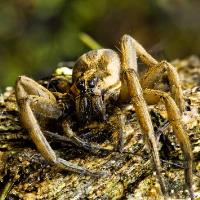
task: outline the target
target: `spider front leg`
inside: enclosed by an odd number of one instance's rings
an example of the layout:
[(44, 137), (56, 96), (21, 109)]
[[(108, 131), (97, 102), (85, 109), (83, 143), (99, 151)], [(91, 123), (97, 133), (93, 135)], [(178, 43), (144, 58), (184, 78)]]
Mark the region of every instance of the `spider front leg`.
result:
[(112, 133), (117, 133), (116, 140), (116, 142), (113, 148), (113, 151), (116, 151), (121, 153), (124, 152), (124, 141), (125, 125), (125, 116), (123, 112), (122, 113), (122, 108), (117, 107), (113, 110), (113, 114), (110, 117), (107, 122), (108, 125), (109, 123), (109, 126), (114, 126), (114, 132)]
[(143, 89), (147, 88), (151, 88), (153, 89), (156, 83), (162, 76), (166, 71), (169, 82), (170, 90), (175, 101), (179, 108), (182, 113), (185, 109), (185, 105), (183, 93), (181, 86), (181, 82), (180, 82), (178, 74), (176, 70), (169, 62), (165, 61), (163, 61), (159, 62), (150, 55), (135, 39), (131, 38), (131, 40), (133, 44), (136, 51), (137, 55), (149, 68), (145, 74), (142, 77), (140, 81)]
[(24, 76), (18, 78), (16, 85), (16, 89), (15, 87), (17, 102), (18, 104), (20, 117), (23, 125), (30, 135), (37, 148), (42, 155), (45, 159), (51, 162), (58, 167), (65, 170), (87, 175), (98, 176), (105, 174), (100, 172), (95, 172), (77, 165), (71, 163), (61, 158), (57, 157), (55, 153), (42, 133), (41, 128), (35, 116), (37, 114), (52, 118), (57, 119), (62, 115), (62, 111), (57, 105), (55, 97), (45, 88), (36, 82), (29, 78)]
[(168, 196), (168, 194), (166, 190), (165, 184), (161, 174), (161, 164), (159, 156), (159, 153), (152, 123), (150, 115), (148, 111), (147, 105), (144, 99), (143, 94), (142, 88), (136, 74), (134, 70), (134, 69), (138, 68), (137, 67), (133, 65), (136, 64), (136, 60), (135, 51), (132, 41), (132, 39), (130, 36), (124, 35), (121, 40), (122, 66), (122, 72), (121, 81), (122, 85), (120, 93), (120, 99), (123, 101), (127, 99), (131, 101), (135, 108), (135, 111), (139, 121), (142, 130), (145, 135), (145, 138), (147, 142), (153, 161), (161, 188), (163, 194), (166, 199)]
[(156, 104), (161, 100), (163, 100), (167, 111), (169, 121), (180, 144), (181, 149), (183, 153), (185, 159), (185, 163), (184, 167), (185, 171), (185, 180), (186, 184), (187, 184), (191, 199), (194, 199), (192, 184), (193, 183), (192, 178), (192, 151), (189, 138), (187, 134), (185, 133), (181, 120), (181, 115), (179, 110), (175, 102), (170, 96), (170, 95), (162, 91), (155, 90), (149, 89), (145, 89), (144, 91), (144, 95), (145, 99), (148, 103), (149, 104)]

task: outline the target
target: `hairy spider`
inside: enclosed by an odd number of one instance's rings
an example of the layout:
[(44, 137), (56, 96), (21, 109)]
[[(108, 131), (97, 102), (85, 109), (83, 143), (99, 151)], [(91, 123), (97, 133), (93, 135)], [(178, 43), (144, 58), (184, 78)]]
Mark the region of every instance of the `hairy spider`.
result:
[[(164, 103), (168, 115), (168, 119), (179, 142), (185, 159), (185, 180), (190, 193), (191, 199), (193, 199), (192, 178), (192, 151), (188, 135), (185, 133), (181, 119), (181, 114), (184, 110), (184, 99), (179, 78), (175, 68), (169, 63), (165, 61), (159, 62), (146, 52), (146, 50), (135, 40), (131, 36), (125, 35), (121, 38), (120, 45), (120, 54), (110, 49), (100, 49), (90, 51), (84, 54), (77, 60), (73, 69), (72, 79), (72, 83), (69, 90), (65, 95), (73, 101), (66, 100), (65, 105), (65, 111), (58, 102), (54, 94), (33, 80), (25, 76), (20, 76), (16, 83), (16, 96), (22, 123), (29, 133), (37, 148), (44, 157), (46, 159), (50, 161), (60, 168), (71, 171), (88, 175), (94, 175), (98, 176), (104, 174), (101, 172), (96, 172), (71, 163), (61, 158), (57, 157), (55, 153), (44, 136), (41, 127), (40, 116), (56, 119), (61, 117), (64, 118), (62, 126), (66, 136), (77, 145), (86, 149), (94, 150), (101, 149), (101, 147), (85, 141), (77, 135), (71, 128), (66, 116), (67, 110), (76, 114), (76, 120), (81, 124), (86, 124), (95, 121), (105, 121), (107, 114), (107, 107), (111, 105), (120, 107), (120, 105), (128, 102), (133, 104), (137, 116), (142, 130), (145, 136), (159, 181), (163, 195), (167, 198), (168, 194), (161, 173), (161, 165), (157, 143), (154, 133), (152, 122), (148, 110), (147, 104), (156, 104), (161, 101)], [(158, 82), (164, 73), (166, 73), (169, 81), (170, 90), (172, 97), (164, 91), (156, 89)], [(137, 61), (136, 54), (148, 68), (147, 72), (139, 79), (137, 75)], [(122, 138), (119, 133), (119, 144), (123, 144)], [(118, 123), (123, 127), (123, 119)], [(121, 145), (119, 151), (123, 150)]]

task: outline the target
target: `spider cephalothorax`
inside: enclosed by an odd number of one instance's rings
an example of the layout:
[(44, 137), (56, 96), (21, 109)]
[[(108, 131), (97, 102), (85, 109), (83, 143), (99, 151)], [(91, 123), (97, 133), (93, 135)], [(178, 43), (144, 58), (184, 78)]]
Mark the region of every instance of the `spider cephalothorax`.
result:
[(109, 49), (102, 49), (100, 50), (94, 50), (82, 55), (79, 59), (75, 64), (73, 71), (73, 81), (74, 85), (72, 87), (72, 91), (75, 96), (76, 110), (78, 118), (83, 122), (87, 121), (96, 120), (105, 120), (106, 116), (106, 111), (105, 113), (106, 105), (112, 100), (117, 100), (118, 98), (120, 85), (120, 60), (118, 54), (113, 51)]
[[(78, 121), (89, 124), (92, 121), (103, 121), (108, 113), (106, 111), (106, 107), (116, 107), (119, 109), (123, 104), (128, 102), (133, 105), (141, 127), (141, 129), (145, 136), (159, 181), (163, 193), (166, 198), (168, 196), (165, 184), (161, 174), (161, 165), (158, 148), (150, 115), (149, 114), (147, 104), (156, 104), (161, 101), (165, 105), (169, 121), (180, 144), (185, 160), (185, 179), (190, 193), (191, 199), (193, 199), (192, 178), (192, 151), (188, 135), (185, 133), (181, 119), (181, 114), (184, 110), (184, 99), (178, 75), (175, 68), (169, 63), (165, 61), (159, 62), (149, 55), (145, 50), (138, 42), (128, 35), (124, 35), (121, 40), (120, 54), (110, 49), (99, 49), (88, 52), (80, 57), (73, 68), (72, 83), (68, 92), (73, 100), (64, 102), (72, 105), (72, 111), (77, 117)], [(79, 173), (98, 176), (103, 174), (100, 172), (95, 172), (71, 163), (61, 158), (57, 157), (53, 150), (44, 136), (40, 126), (40, 122), (36, 117), (38, 112), (42, 116), (49, 118), (57, 119), (61, 117), (64, 118), (62, 125), (65, 135), (76, 145), (92, 151), (98, 149), (104, 149), (97, 145), (86, 142), (72, 131), (68, 119), (56, 99), (54, 94), (28, 77), (20, 76), (16, 83), (16, 94), (21, 120), (24, 126), (28, 131), (38, 149), (45, 158), (53, 163), (57, 166), (63, 169)], [(161, 79), (163, 74), (167, 74), (169, 85), (171, 95), (163, 90), (165, 89), (157, 90), (156, 83)], [(136, 55), (149, 67), (146, 73), (139, 79), (137, 75), (137, 60)], [(119, 128), (119, 135), (117, 144), (121, 144), (121, 146), (113, 149), (123, 151), (123, 142), (122, 131), (124, 125), (124, 121), (119, 119), (116, 126)]]

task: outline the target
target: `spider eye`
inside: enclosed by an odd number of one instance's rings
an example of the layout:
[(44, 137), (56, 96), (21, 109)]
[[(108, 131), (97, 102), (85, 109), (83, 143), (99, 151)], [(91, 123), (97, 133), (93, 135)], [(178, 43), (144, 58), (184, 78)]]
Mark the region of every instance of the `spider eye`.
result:
[(89, 88), (94, 88), (95, 87), (95, 83), (93, 79), (89, 81), (88, 80), (88, 84)]
[(98, 81), (98, 77), (95, 77), (89, 81), (88, 80), (88, 84), (89, 88), (94, 88), (96, 85)]
[(79, 81), (77, 84), (77, 88), (80, 90), (84, 90), (85, 88), (85, 82), (83, 81)]

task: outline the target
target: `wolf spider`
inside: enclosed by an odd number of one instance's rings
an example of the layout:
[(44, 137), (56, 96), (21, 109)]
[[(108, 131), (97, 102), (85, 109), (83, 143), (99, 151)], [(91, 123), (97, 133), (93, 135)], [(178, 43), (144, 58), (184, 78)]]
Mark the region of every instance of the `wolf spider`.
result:
[[(133, 104), (138, 119), (143, 133), (146, 139), (147, 143), (161, 188), (163, 195), (167, 198), (168, 194), (166, 188), (161, 172), (161, 163), (158, 148), (150, 115), (149, 114), (147, 104), (156, 104), (161, 101), (164, 103), (168, 115), (168, 119), (178, 140), (185, 159), (184, 165), (185, 175), (185, 180), (192, 200), (193, 199), (192, 178), (192, 151), (188, 135), (185, 133), (181, 119), (181, 114), (184, 110), (184, 99), (180, 81), (176, 70), (171, 64), (166, 61), (159, 62), (146, 52), (146, 50), (134, 39), (130, 35), (125, 35), (121, 38), (120, 45), (120, 54), (110, 49), (100, 49), (90, 51), (84, 54), (77, 60), (73, 69), (72, 79), (72, 83), (68, 92), (69, 96), (73, 98), (72, 105), (72, 112), (76, 113), (77, 121), (83, 124), (93, 121), (104, 121), (106, 118), (106, 108), (113, 102), (118, 106), (128, 102)], [(33, 80), (25, 76), (20, 76), (16, 83), (16, 95), (21, 121), (23, 125), (29, 133), (37, 148), (44, 158), (52, 163), (62, 169), (84, 174), (100, 176), (104, 173), (93, 171), (71, 163), (57, 156), (49, 144), (44, 135), (39, 124), (42, 123), (35, 117), (39, 114), (49, 118), (57, 119), (63, 116), (64, 111), (57, 101), (54, 94)], [(63, 128), (66, 136), (77, 145), (86, 149), (94, 150), (102, 148), (97, 145), (91, 144), (85, 141), (73, 132), (68, 121), (64, 119)], [(172, 97), (164, 91), (156, 89), (156, 85), (164, 73), (166, 73), (169, 81), (169, 85)], [(137, 59), (136, 54), (148, 68), (147, 72), (139, 79), (137, 75)], [(118, 139), (122, 140), (123, 136)]]

